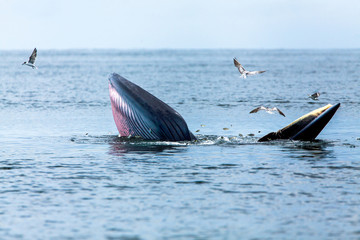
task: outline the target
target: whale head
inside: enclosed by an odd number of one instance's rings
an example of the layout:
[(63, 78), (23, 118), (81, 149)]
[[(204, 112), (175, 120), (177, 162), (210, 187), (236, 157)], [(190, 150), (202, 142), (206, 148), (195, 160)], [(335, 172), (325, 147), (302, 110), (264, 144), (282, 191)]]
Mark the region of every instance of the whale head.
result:
[(114, 73), (109, 76), (109, 90), (114, 120), (120, 135), (123, 136), (139, 136), (148, 140), (174, 141), (195, 140), (195, 136), (190, 132), (186, 123), (182, 116), (176, 111), (168, 105), (148, 92), (137, 85), (117, 74)]

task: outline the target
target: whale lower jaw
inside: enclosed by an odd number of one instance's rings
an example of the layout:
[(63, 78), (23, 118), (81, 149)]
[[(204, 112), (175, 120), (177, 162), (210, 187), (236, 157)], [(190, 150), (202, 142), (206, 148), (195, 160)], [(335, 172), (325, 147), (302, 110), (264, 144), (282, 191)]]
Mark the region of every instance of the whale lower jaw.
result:
[(317, 109), (309, 113), (304, 115), (293, 122), (287, 126), (281, 129), (276, 132), (272, 132), (264, 136), (257, 141), (262, 142), (274, 140), (281, 139), (299, 140), (306, 141), (311, 141), (315, 139), (335, 114), (337, 110), (340, 106), (340, 102), (334, 106), (330, 104), (323, 107)]
[(182, 116), (171, 107), (140, 87), (115, 73), (109, 77), (109, 90), (114, 120), (120, 135), (121, 136), (138, 136), (148, 140), (175, 141), (196, 140), (195, 136), (190, 132), (186, 123)]

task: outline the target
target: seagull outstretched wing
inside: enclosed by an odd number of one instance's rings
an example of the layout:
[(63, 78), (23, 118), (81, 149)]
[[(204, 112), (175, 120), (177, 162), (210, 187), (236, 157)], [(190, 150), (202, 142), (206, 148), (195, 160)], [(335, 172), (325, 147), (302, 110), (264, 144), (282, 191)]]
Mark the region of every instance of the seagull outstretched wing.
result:
[(29, 61), (28, 62), (32, 64), (34, 64), (35, 60), (37, 56), (37, 50), (35, 47), (34, 49), (30, 57), (29, 56)]
[(251, 111), (250, 110), (250, 115), (252, 113), (256, 113), (260, 110), (266, 110), (268, 109), (263, 106), (260, 106), (256, 108)]
[(236, 58), (232, 59), (234, 60), (234, 64), (238, 69), (241, 74), (243, 74), (245, 71), (244, 67), (238, 62)]
[(287, 117), (285, 115), (281, 110), (276, 107), (274, 109), (279, 112), (279, 114), (285, 117)]
[(254, 75), (263, 73), (266, 71), (250, 71), (246, 73), (249, 75)]

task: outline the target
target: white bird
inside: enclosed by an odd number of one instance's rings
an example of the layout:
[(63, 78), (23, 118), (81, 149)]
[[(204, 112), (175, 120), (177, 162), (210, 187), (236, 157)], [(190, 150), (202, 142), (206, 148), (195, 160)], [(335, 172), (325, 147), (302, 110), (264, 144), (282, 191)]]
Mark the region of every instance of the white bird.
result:
[(314, 93), (310, 95), (308, 95), (309, 97), (310, 98), (314, 100), (318, 100), (318, 97), (321, 95), (319, 94), (321, 93), (318, 92)]
[(285, 117), (285, 114), (276, 107), (270, 108), (262, 106), (258, 107), (254, 109), (251, 112), (250, 110), (250, 114), (253, 113), (255, 113), (259, 111), (260, 110), (264, 110), (268, 113), (270, 114), (274, 114), (274, 111), (276, 111), (281, 115)]
[(28, 61), (23, 63), (22, 65), (26, 65), (32, 67), (33, 69), (37, 69), (36, 65), (35, 67), (35, 62), (37, 55), (37, 50), (35, 47), (31, 55), (32, 56), (30, 56)]
[(240, 64), (236, 58), (233, 58), (235, 67), (237, 67), (241, 75), (241, 77), (246, 78), (248, 74), (249, 75), (254, 75), (266, 72), (264, 71), (249, 71), (245, 70), (243, 66)]

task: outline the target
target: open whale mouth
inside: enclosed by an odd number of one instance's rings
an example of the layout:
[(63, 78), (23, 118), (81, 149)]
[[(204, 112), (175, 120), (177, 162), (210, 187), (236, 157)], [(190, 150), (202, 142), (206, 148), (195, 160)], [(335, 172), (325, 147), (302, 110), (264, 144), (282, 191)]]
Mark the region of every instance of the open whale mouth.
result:
[[(197, 139), (189, 130), (187, 124), (180, 114), (168, 105), (145, 90), (117, 74), (113, 73), (109, 78), (109, 90), (113, 116), (120, 136), (138, 136), (146, 140), (173, 141), (189, 141)], [(275, 132), (270, 133), (258, 140), (260, 142), (282, 139), (300, 140), (309, 141), (314, 140), (331, 119), (341, 104), (339, 103), (333, 106), (329, 104), (304, 115), (287, 126)]]
[(185, 121), (179, 113), (162, 101), (140, 87), (117, 74), (113, 73), (109, 78), (109, 90), (114, 120), (120, 135), (123, 136), (138, 136), (148, 140), (174, 141), (195, 140), (195, 136), (190, 132)]
[(281, 129), (276, 132), (272, 132), (259, 139), (258, 141), (261, 142), (269, 141), (279, 139), (284, 139), (297, 140), (310, 141), (314, 140), (331, 119), (336, 112), (340, 106), (340, 102), (334, 106), (329, 104), (321, 108), (319, 108), (309, 113), (304, 115), (293, 122), (287, 126)]

